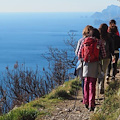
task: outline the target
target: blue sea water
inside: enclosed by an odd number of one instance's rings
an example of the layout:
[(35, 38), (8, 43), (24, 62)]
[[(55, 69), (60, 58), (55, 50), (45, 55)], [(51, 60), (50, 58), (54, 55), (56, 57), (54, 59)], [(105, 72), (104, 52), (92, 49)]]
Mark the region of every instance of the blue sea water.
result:
[(48, 52), (48, 47), (65, 48), (64, 40), (65, 40), (69, 39), (68, 32), (73, 31), (75, 31), (76, 36), (75, 37), (76, 41), (78, 41), (78, 39), (82, 37), (82, 31), (85, 26), (89, 24), (89, 25), (93, 25), (95, 27), (99, 27), (94, 25), (94, 20), (89, 16), (93, 13), (0, 13), (0, 72), (4, 72), (5, 71), (5, 67), (8, 66), (11, 70), (13, 67), (17, 60), (19, 64), (25, 63), (26, 67), (28, 67), (32, 69), (35, 69), (37, 64), (40, 70), (44, 67), (47, 67), (47, 61), (40, 55), (45, 54)]

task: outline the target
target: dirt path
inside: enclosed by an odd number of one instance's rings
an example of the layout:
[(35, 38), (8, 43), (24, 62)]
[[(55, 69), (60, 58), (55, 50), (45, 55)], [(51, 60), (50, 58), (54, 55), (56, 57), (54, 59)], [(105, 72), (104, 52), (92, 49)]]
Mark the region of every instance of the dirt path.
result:
[[(60, 104), (55, 106), (56, 107), (55, 111), (53, 111), (52, 115), (49, 116), (45, 116), (42, 120), (89, 120), (90, 115), (94, 113), (93, 112), (89, 112), (88, 109), (87, 110), (82, 102), (81, 103), (82, 97), (82, 92), (80, 89), (78, 92), (78, 96), (73, 98), (76, 98), (72, 100), (66, 100), (61, 103)], [(98, 92), (97, 90), (98, 84), (96, 84), (96, 97), (95, 104), (96, 102), (96, 107), (98, 107), (103, 103), (104, 99), (104, 95), (100, 95), (99, 93), (99, 102), (97, 98), (98, 98)], [(118, 73), (116, 77), (117, 80), (120, 79), (120, 73)], [(107, 87), (108, 83), (107, 85), (105, 81), (105, 87)]]

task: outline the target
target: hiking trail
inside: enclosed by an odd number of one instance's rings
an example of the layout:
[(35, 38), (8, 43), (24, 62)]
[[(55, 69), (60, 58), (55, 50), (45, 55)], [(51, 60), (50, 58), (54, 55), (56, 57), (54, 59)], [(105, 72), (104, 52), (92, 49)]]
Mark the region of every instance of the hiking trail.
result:
[[(39, 120), (89, 120), (90, 116), (91, 115), (95, 112), (96, 108), (94, 111), (93, 113), (93, 111), (89, 112), (87, 108), (86, 109), (84, 105), (81, 101), (83, 97), (82, 94), (82, 90), (81, 88), (78, 92), (77, 98), (75, 95), (74, 98), (75, 99), (69, 100), (63, 100), (65, 101), (58, 103), (60, 104), (55, 105), (55, 109), (52, 114), (53, 115), (49, 115), (45, 116), (41, 119)], [(96, 100), (95, 98), (96, 107), (97, 107), (101, 106), (104, 101), (104, 93), (103, 95), (99, 94), (99, 101), (98, 98), (98, 82), (96, 82), (96, 98), (95, 96)], [(120, 74), (119, 72), (116, 76), (116, 80), (120, 80)], [(106, 79), (105, 81), (105, 88), (109, 85), (106, 83)], [(111, 80), (110, 81), (111, 83)]]

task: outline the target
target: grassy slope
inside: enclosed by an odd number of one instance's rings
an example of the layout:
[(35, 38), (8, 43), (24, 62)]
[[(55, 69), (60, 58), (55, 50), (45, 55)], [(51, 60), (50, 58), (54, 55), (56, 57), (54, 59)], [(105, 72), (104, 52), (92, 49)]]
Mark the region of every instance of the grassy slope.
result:
[(120, 81), (117, 81), (115, 82), (110, 83), (109, 87), (106, 89), (105, 94), (105, 100), (101, 107), (98, 109), (97, 110), (91, 117), (91, 120), (120, 120), (119, 116), (120, 118)]
[[(67, 82), (66, 82), (61, 86), (60, 86), (53, 90), (47, 95), (46, 95), (41, 98), (37, 98), (36, 100), (32, 101), (29, 103), (22, 105), (20, 106), (22, 107), (17, 107), (12, 110), (7, 114), (4, 115), (0, 117), (0, 120), (38, 120), (43, 116), (49, 114), (54, 110), (54, 106), (60, 102), (64, 99), (69, 99), (75, 92), (78, 86), (79, 82), (78, 80), (71, 80)], [(98, 108), (96, 112), (91, 116), (91, 120), (117, 120), (120, 114), (120, 83), (118, 82), (114, 82), (109, 85), (110, 86), (106, 89), (105, 96), (105, 100), (101, 108)]]
[(66, 82), (62, 85), (53, 90), (47, 95), (46, 95), (41, 98), (37, 98), (36, 100), (32, 101), (29, 103), (22, 105), (20, 106), (22, 107), (16, 107), (8, 113), (0, 117), (0, 120), (37, 120), (41, 118), (43, 116), (47, 114), (51, 114), (51, 111), (55, 110), (54, 109), (55, 104), (59, 103), (60, 102), (64, 99), (69, 99), (75, 92), (77, 88), (78, 90), (78, 86), (81, 86), (78, 79), (73, 79), (75, 80), (71, 80)]

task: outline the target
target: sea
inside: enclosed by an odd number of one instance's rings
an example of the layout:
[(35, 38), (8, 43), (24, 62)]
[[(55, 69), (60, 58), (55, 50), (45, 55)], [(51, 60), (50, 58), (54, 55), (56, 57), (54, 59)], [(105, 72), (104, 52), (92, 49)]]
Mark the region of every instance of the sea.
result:
[(48, 50), (49, 47), (60, 48), (58, 49), (63, 49), (67, 46), (64, 44), (64, 40), (70, 39), (68, 33), (73, 32), (75, 32), (75, 40), (78, 41), (82, 36), (82, 31), (86, 25), (91, 25), (97, 28), (100, 26), (94, 24), (94, 19), (90, 16), (94, 13), (88, 12), (62, 12), (46, 13), (42, 12), (44, 13), (0, 13), (0, 74), (4, 72), (5, 71), (7, 66), (8, 66), (10, 70), (12, 70), (16, 61), (20, 64), (25, 64), (25, 66), (33, 70), (35, 70), (37, 65), (41, 71), (44, 68), (42, 67), (47, 68), (48, 64), (46, 59), (42, 57), (42, 54), (47, 54)]

